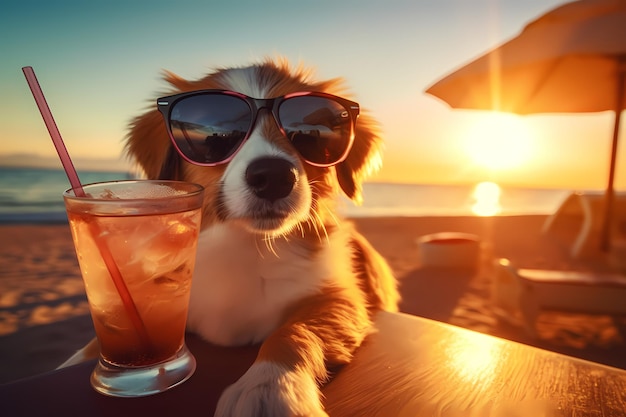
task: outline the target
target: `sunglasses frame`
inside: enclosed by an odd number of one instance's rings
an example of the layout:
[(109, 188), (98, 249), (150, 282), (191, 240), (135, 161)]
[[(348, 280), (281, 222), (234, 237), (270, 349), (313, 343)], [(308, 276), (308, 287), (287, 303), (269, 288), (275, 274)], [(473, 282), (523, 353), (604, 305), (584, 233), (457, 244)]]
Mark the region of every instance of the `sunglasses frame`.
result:
[[(234, 91), (218, 89), (207, 89), (203, 90), (196, 90), (163, 97), (157, 99), (157, 107), (165, 121), (168, 134), (173, 145), (179, 155), (191, 164), (202, 166), (217, 166), (231, 161), (249, 138), (255, 126), (259, 113), (262, 109), (268, 110), (272, 115), (282, 134), (288, 139), (288, 136), (280, 121), (278, 110), (281, 104), (285, 101), (295, 97), (303, 97), (307, 96), (325, 98), (336, 102), (345, 108), (350, 116), (350, 134), (345, 151), (337, 161), (330, 163), (316, 163), (302, 157), (309, 165), (320, 167), (329, 167), (344, 162), (353, 145), (357, 121), (360, 111), (359, 104), (344, 98), (322, 92), (307, 91), (292, 93), (279, 97), (264, 99), (253, 98)], [(211, 94), (233, 96), (246, 102), (250, 109), (252, 116), (250, 126), (241, 142), (233, 152), (226, 159), (216, 162), (198, 162), (186, 156), (178, 146), (172, 132), (170, 116), (172, 107), (183, 99), (199, 95), (213, 95)]]

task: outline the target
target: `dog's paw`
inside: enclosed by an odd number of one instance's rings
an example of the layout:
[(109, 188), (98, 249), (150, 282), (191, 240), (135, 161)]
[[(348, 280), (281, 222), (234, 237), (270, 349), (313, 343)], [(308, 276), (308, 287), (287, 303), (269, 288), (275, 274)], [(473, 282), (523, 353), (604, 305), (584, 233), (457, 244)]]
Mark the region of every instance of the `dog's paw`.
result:
[(215, 417), (259, 417), (263, 416), (282, 417), (329, 417), (324, 411), (321, 403), (319, 390), (313, 377), (305, 372), (288, 370), (268, 362), (254, 363), (239, 380), (224, 391), (217, 405)]

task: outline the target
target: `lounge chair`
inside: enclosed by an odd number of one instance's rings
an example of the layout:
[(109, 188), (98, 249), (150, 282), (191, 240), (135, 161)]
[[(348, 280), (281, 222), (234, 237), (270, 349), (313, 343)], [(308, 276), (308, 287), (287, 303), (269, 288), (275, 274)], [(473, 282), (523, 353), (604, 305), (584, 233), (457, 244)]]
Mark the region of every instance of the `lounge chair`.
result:
[(497, 317), (511, 323), (523, 325), (529, 336), (537, 339), (536, 321), (542, 310), (553, 310), (592, 314), (604, 314), (614, 316), (626, 316), (626, 275), (614, 273), (595, 273), (589, 272), (534, 269), (517, 269), (508, 259), (502, 258), (495, 261), (495, 271), (491, 286), (491, 298)]
[[(601, 230), (605, 213), (604, 208), (605, 197), (603, 192), (573, 192), (567, 197), (553, 214), (547, 218), (543, 226), (542, 233), (555, 238), (570, 247), (570, 256), (575, 259), (586, 259), (595, 257), (600, 254), (600, 242)], [(612, 218), (612, 236), (616, 235), (622, 239), (626, 237), (626, 192), (615, 193)]]

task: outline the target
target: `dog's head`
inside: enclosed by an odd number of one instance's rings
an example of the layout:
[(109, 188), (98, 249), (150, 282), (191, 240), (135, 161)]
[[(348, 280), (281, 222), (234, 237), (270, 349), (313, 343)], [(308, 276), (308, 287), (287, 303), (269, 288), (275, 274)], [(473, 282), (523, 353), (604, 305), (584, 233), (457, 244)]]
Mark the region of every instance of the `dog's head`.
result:
[[(287, 126), (281, 127), (271, 108), (273, 101), (268, 100), (258, 110), (244, 140), (237, 144), (225, 163), (197, 165), (173, 145), (168, 129), (167, 114), (163, 117), (157, 106), (133, 120), (127, 142), (127, 151), (142, 167), (149, 179), (178, 179), (202, 184), (206, 190), (203, 218), (204, 226), (221, 221), (237, 221), (249, 230), (271, 236), (285, 234), (296, 227), (302, 228), (324, 224), (331, 213), (332, 201), (340, 189), (353, 201), (360, 202), (362, 179), (380, 164), (380, 140), (375, 122), (361, 111), (352, 131), (354, 139), (349, 150), (338, 163), (327, 166), (306, 162), (302, 145), (296, 145), (293, 135), (289, 140), (286, 134)], [(271, 99), (301, 92), (310, 92), (340, 95), (344, 92), (339, 79), (311, 81), (310, 71), (300, 68), (294, 70), (284, 60), (266, 60), (260, 63), (246, 67), (220, 69), (199, 80), (189, 81), (167, 72), (166, 80), (173, 88), (167, 95), (204, 90), (225, 90), (256, 99)], [(206, 133), (206, 128), (199, 146), (216, 147), (211, 141), (222, 133)], [(188, 133), (182, 133), (183, 140), (190, 142)]]

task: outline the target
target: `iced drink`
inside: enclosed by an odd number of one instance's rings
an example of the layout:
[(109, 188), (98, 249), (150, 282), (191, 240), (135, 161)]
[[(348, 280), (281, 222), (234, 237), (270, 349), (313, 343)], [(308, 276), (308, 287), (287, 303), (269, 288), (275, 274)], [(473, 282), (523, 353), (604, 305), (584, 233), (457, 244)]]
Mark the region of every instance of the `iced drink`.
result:
[[(98, 391), (114, 396), (138, 396), (160, 392), (187, 379), (195, 368), (195, 361), (185, 347), (184, 336), (190, 290), (201, 218), (202, 187), (184, 182), (152, 181), (122, 181), (88, 185), (83, 187), (87, 197), (75, 197), (70, 189), (64, 195), (68, 217), (97, 337), (100, 343), (101, 357), (92, 377), (92, 384)], [(111, 266), (105, 263), (103, 251), (108, 252), (125, 286), (121, 290), (112, 276)], [(126, 290), (132, 302), (124, 302), (122, 294)], [(137, 315), (133, 321), (133, 310)]]

